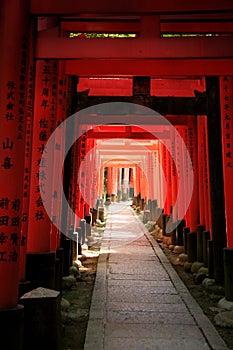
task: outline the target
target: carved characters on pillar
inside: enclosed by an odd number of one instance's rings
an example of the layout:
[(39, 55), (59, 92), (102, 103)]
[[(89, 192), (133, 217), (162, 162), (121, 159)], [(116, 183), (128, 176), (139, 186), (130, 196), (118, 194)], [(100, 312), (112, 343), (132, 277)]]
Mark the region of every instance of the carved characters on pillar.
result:
[(85, 158), (87, 150), (87, 139), (86, 130), (84, 126), (82, 125), (81, 135), (76, 143), (77, 149), (76, 148), (76, 153), (73, 153), (72, 160), (73, 163), (78, 165), (74, 167), (79, 169), (79, 176), (75, 175), (75, 170), (74, 168), (73, 178), (74, 186), (76, 189), (76, 198), (75, 202), (76, 208), (72, 210), (74, 210), (79, 218), (84, 218), (84, 208), (85, 186), (85, 168), (86, 160)]
[[(187, 116), (187, 123), (188, 125), (186, 130), (188, 139), (187, 147), (189, 152), (191, 163), (189, 163), (189, 167), (186, 172), (186, 178), (185, 178), (187, 186), (192, 186), (193, 190), (192, 191), (192, 195), (191, 200), (189, 204), (189, 209), (187, 215), (187, 226), (189, 226), (191, 231), (195, 231), (197, 227), (199, 219), (198, 206), (198, 193), (199, 189), (198, 184), (197, 159), (197, 118), (194, 116)], [(191, 171), (193, 174), (193, 184), (190, 183), (190, 178), (189, 174)]]
[[(53, 225), (52, 226), (50, 244), (51, 250), (54, 251), (59, 247), (60, 243), (60, 232), (58, 228), (61, 226), (62, 206), (62, 190), (59, 185), (61, 180), (58, 171), (63, 165), (64, 156), (65, 148), (65, 125), (63, 122), (66, 118), (66, 112), (68, 80), (64, 72), (64, 62), (59, 60), (58, 64), (56, 86), (56, 93), (54, 95), (55, 101), (53, 113), (55, 114), (53, 123), (56, 125), (57, 130), (54, 142), (54, 151), (53, 166), (54, 172), (52, 188), (52, 208), (51, 217)], [(54, 88), (55, 90), (55, 83)]]
[(223, 148), (222, 146), (223, 158), (224, 184), (225, 200), (226, 213), (227, 237), (227, 241), (228, 247), (233, 248), (233, 233), (232, 204), (232, 197), (233, 193), (232, 189), (233, 165), (233, 76), (224, 76), (220, 78), (220, 87), (221, 109), (222, 140)]
[[(1, 68), (1, 78), (0, 87), (2, 100), (0, 105), (1, 121), (0, 146), (0, 240), (0, 279), (4, 282), (8, 275), (12, 279), (8, 284), (1, 283), (0, 290), (0, 308), (14, 307), (17, 303), (17, 291), (20, 249), (20, 245), (25, 245), (26, 241), (25, 237), (21, 237), (21, 231), (22, 219), (26, 219), (26, 215), (22, 217), (22, 211), (24, 160), (25, 138), (26, 114), (26, 89), (28, 60), (27, 53), (28, 38), (24, 33), (21, 37), (20, 33), (17, 42), (13, 41), (12, 45), (4, 47), (4, 54), (1, 55), (1, 60), (0, 64)], [(12, 56), (11, 47), (15, 44), (17, 53)], [(4, 33), (2, 33), (3, 44), (5, 39), (9, 41), (9, 37), (6, 39)]]
[(224, 154), (223, 154), (225, 166), (229, 169), (233, 168), (233, 125), (232, 121), (233, 115), (232, 84), (232, 77), (224, 76), (221, 80), (221, 107), (223, 116), (222, 121), (223, 144)]
[(18, 249), (19, 245), (26, 242), (21, 241), (19, 230), (21, 222), (21, 216), (20, 218), (21, 208), (21, 199), (15, 197), (12, 201), (9, 197), (4, 197), (0, 199), (0, 209), (1, 213), (0, 220), (0, 262), (6, 263), (9, 262), (15, 263), (18, 261), (19, 253)]
[[(36, 71), (34, 121), (33, 128), (32, 151), (32, 168), (30, 192), (30, 215), (29, 220), (28, 251), (31, 252), (45, 252), (50, 250), (50, 234), (51, 222), (44, 208), (41, 193), (45, 194), (45, 191), (50, 191), (51, 195), (48, 200), (48, 207), (51, 207), (52, 197), (52, 176), (48, 180), (46, 176), (47, 161), (43, 156), (43, 152), (46, 152), (46, 144), (51, 134), (56, 126), (56, 103), (57, 81), (57, 62), (54, 60), (46, 60), (42, 61), (37, 61)], [(48, 161), (53, 161), (52, 159)]]

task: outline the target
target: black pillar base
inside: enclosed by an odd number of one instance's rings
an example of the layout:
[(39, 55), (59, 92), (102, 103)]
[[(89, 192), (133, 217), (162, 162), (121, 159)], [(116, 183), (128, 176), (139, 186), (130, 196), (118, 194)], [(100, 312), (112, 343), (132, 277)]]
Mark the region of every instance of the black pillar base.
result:
[(64, 249), (62, 248), (58, 248), (56, 251), (56, 258), (60, 260), (60, 267), (61, 267), (60, 269), (61, 279), (63, 275), (64, 257)]
[(185, 220), (181, 220), (178, 225), (176, 229), (177, 241), (177, 245), (179, 246), (183, 246), (184, 242), (183, 244), (183, 228), (184, 228), (186, 223)]
[(210, 232), (208, 231), (204, 231), (203, 234), (203, 262), (205, 267), (208, 267), (208, 249), (207, 244), (208, 246), (208, 240), (210, 240)]
[(212, 240), (208, 240), (207, 243), (208, 259), (208, 270), (209, 278), (214, 279), (214, 255), (213, 242)]
[(184, 253), (187, 254), (187, 234), (190, 233), (190, 228), (188, 227), (184, 227), (183, 230), (183, 239)]
[(188, 260), (189, 262), (193, 262), (196, 261), (197, 257), (197, 236), (196, 232), (191, 232), (187, 233), (187, 248)]
[(0, 310), (0, 335), (1, 333), (0, 348), (3, 350), (24, 350), (23, 344), (24, 334), (24, 309), (23, 305), (17, 305), (15, 308), (9, 309)]
[(69, 276), (70, 263), (71, 259), (71, 240), (69, 239), (63, 240), (62, 247), (64, 251), (64, 258), (63, 271), (63, 275), (65, 276)]
[(58, 291), (61, 291), (62, 282), (61, 277), (61, 263), (60, 259), (56, 258), (55, 263), (55, 285), (54, 289)]
[(26, 256), (26, 280), (30, 280), (32, 289), (39, 287), (49, 288), (54, 289), (55, 287), (55, 261), (56, 257), (54, 252), (47, 252), (45, 253), (28, 253)]
[(224, 278), (225, 296), (226, 300), (233, 302), (233, 248), (225, 248), (223, 249), (224, 269)]
[(171, 244), (173, 245), (177, 245), (177, 240), (176, 229), (177, 228), (173, 229), (170, 235), (171, 237)]
[(166, 226), (167, 218), (167, 214), (162, 214), (161, 220), (162, 228), (163, 235), (167, 234), (166, 233)]
[(203, 233), (205, 230), (205, 226), (202, 225), (198, 225), (197, 228), (197, 261), (202, 262), (203, 262)]

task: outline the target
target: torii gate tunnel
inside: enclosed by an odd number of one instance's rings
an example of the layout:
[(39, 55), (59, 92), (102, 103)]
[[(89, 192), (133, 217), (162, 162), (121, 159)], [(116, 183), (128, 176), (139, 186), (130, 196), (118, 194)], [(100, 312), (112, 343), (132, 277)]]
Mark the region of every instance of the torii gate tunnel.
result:
[(57, 270), (67, 272), (74, 256), (77, 232), (84, 220), (91, 225), (95, 222), (96, 204), (109, 198), (113, 201), (131, 199), (133, 205), (149, 211), (150, 219), (160, 225), (165, 235), (171, 236), (174, 244), (186, 246), (190, 261), (197, 260), (208, 266), (210, 275), (219, 283), (225, 283), (226, 300), (233, 301), (233, 218), (232, 213), (233, 137), (233, 4), (231, 0), (177, 1), (174, 5), (168, 0), (159, 3), (148, 0), (129, 2), (54, 0), (2, 0), (0, 12), (0, 25), (2, 53), (0, 57), (0, 111), (1, 119), (0, 148), (0, 318), (9, 312), (23, 313), (23, 308), (17, 305), (26, 281), (30, 281), (31, 289), (40, 286), (59, 289), (61, 276)]

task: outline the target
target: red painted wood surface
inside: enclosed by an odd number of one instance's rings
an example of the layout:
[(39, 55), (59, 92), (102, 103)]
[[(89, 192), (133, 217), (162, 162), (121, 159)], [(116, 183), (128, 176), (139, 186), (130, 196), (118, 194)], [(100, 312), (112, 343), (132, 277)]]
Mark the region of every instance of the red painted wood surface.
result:
[(197, 162), (198, 158), (197, 139), (197, 118), (194, 116), (187, 116), (187, 140), (188, 138), (187, 148), (191, 159), (191, 163), (192, 169), (187, 165), (189, 171), (193, 173), (193, 183), (190, 183), (190, 177), (188, 171), (186, 177), (188, 186), (193, 186), (191, 201), (190, 201), (188, 213), (189, 221), (187, 225), (190, 229), (191, 232), (196, 231), (199, 220), (199, 212), (198, 207), (199, 203), (198, 199), (199, 199), (198, 193), (199, 189), (198, 184), (198, 167)]
[(33, 113), (33, 108), (34, 98), (33, 94), (34, 88), (34, 72), (35, 68), (34, 55), (34, 36), (35, 24), (33, 21), (30, 26), (29, 37), (28, 62), (27, 79), (27, 97), (26, 104), (27, 108), (26, 121), (26, 145), (25, 149), (24, 172), (23, 197), (22, 210), (21, 239), (20, 254), (20, 258), (19, 281), (25, 281), (26, 263), (26, 258), (28, 226), (29, 199), (30, 195), (30, 177), (31, 171), (32, 137)]
[(220, 11), (218, 12), (233, 10), (233, 6), (231, 0), (223, 0), (220, 2), (217, 0), (209, 0), (204, 2), (200, 0), (195, 1), (195, 3), (185, 2), (183, 0), (179, 0), (173, 3), (168, 0), (161, 2), (153, 2), (150, 0), (144, 0), (143, 4), (140, 0), (126, 3), (124, 0), (120, 0), (117, 2), (110, 2), (107, 0), (102, 0), (97, 3), (93, 0), (86, 2), (78, 2), (75, 0), (68, 0), (65, 2), (62, 0), (50, 0), (49, 2), (45, 0), (31, 0), (31, 14), (57, 14), (72, 15), (85, 13), (88, 14), (126, 14), (131, 15), (147, 13), (187, 13), (204, 12), (208, 11), (213, 12)]
[(63, 59), (150, 59), (204, 59), (225, 58), (232, 57), (232, 48), (233, 40), (232, 36), (217, 36), (211, 37), (205, 36), (183, 37), (170, 37), (166, 38), (154, 37), (122, 38), (97, 38), (85, 39), (59, 37), (57, 28), (43, 32), (39, 32), (36, 47), (36, 57), (40, 59), (56, 58)]
[(225, 203), (226, 217), (227, 243), (228, 248), (233, 248), (233, 216), (232, 218), (233, 204), (232, 200), (233, 192), (232, 182), (233, 174), (233, 76), (225, 76), (220, 78), (220, 87), (221, 109), (221, 117), (222, 135), (223, 157), (224, 184)]
[[(29, 221), (28, 228), (28, 238), (27, 251), (31, 253), (46, 252), (50, 251), (50, 243), (51, 221), (43, 205), (41, 193), (47, 193), (46, 201), (49, 209), (52, 205), (52, 193), (53, 180), (52, 175), (47, 179), (45, 172), (47, 165), (43, 160), (43, 153), (46, 143), (50, 136), (52, 131), (55, 127), (55, 119), (56, 101), (54, 94), (56, 95), (57, 65), (55, 61), (51, 60), (49, 61), (37, 61), (36, 70), (35, 95), (34, 112), (34, 119), (32, 139), (32, 168), (31, 173), (30, 196)], [(48, 160), (52, 162), (52, 159)]]
[(204, 59), (198, 58), (195, 59), (191, 57), (187, 60), (185, 58), (167, 59), (166, 60), (160, 59), (151, 59), (137, 58), (125, 59), (121, 58), (117, 59), (87, 59), (83, 60), (76, 57), (72, 60), (66, 60), (66, 74), (82, 76), (124, 76), (122, 75), (131, 76), (155, 76), (164, 78), (165, 77), (183, 76), (188, 77), (196, 76), (221, 75), (233, 75), (233, 58), (224, 58), (219, 55), (219, 58)]
[(58, 62), (58, 67), (56, 83), (56, 97), (57, 95), (56, 103), (56, 107), (55, 124), (56, 128), (59, 128), (59, 132), (55, 138), (55, 142), (53, 156), (53, 174), (54, 172), (52, 187), (52, 207), (51, 212), (52, 224), (51, 228), (50, 243), (50, 247), (51, 251), (55, 251), (60, 245), (60, 233), (62, 210), (62, 189), (59, 183), (60, 179), (59, 172), (63, 165), (64, 158), (65, 144), (65, 124), (62, 122), (66, 119), (67, 99), (67, 86), (68, 80), (64, 73), (64, 62)]
[(18, 298), (19, 262), (20, 245), (27, 243), (20, 234), (21, 232), (23, 197), (24, 173), (24, 160), (27, 98), (26, 94), (27, 88), (26, 84), (27, 78), (28, 42), (29, 25), (27, 12), (28, 4), (26, 0), (21, 2), (20, 7), (18, 1), (12, 0), (5, 0), (1, 1), (0, 14), (1, 19), (0, 24), (0, 43), (2, 50), (0, 57), (0, 112), (1, 118), (0, 151), (0, 282), (0, 309), (14, 308), (17, 304)]

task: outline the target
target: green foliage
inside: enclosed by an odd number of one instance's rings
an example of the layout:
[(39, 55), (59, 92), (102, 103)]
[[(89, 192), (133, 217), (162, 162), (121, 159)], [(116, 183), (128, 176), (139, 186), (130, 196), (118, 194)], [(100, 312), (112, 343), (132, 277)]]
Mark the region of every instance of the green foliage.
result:
[(136, 37), (136, 34), (134, 33), (70, 33), (69, 37), (72, 38), (81, 36), (87, 38), (132, 38)]
[(206, 33), (202, 34), (198, 33), (174, 33), (168, 34), (165, 33), (161, 34), (161, 37), (165, 37), (163, 38), (170, 37), (195, 37), (199, 36), (197, 37), (204, 36), (217, 36), (217, 34), (210, 34)]

